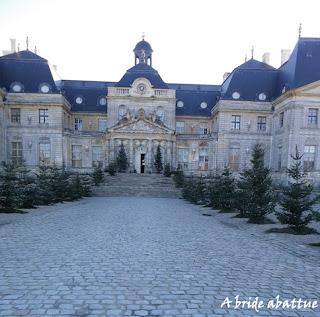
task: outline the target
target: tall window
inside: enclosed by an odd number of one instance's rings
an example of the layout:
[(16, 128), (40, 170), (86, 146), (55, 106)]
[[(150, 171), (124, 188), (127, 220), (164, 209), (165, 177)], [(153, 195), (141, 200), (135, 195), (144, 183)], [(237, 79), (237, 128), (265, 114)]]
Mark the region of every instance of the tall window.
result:
[(313, 108), (309, 108), (308, 111), (308, 123), (309, 125), (313, 125), (316, 126), (318, 121), (318, 109)]
[(182, 121), (176, 121), (176, 133), (182, 134), (184, 133), (185, 123)]
[(75, 118), (74, 129), (77, 131), (82, 131), (82, 119), (80, 118)]
[(208, 170), (208, 147), (200, 147), (199, 150), (199, 170), (205, 171)]
[(48, 123), (48, 109), (39, 109), (39, 123), (41, 124)]
[(257, 127), (258, 131), (266, 131), (266, 117), (264, 116), (258, 116)]
[(98, 119), (98, 131), (103, 132), (105, 132), (107, 128), (107, 120), (103, 119)]
[(100, 165), (102, 166), (103, 161), (102, 150), (102, 146), (93, 146), (92, 149), (92, 166), (94, 167)]
[(160, 122), (164, 122), (164, 111), (162, 107), (158, 107), (156, 111), (156, 116), (157, 120), (162, 121)]
[(82, 167), (82, 146), (80, 145), (72, 145), (72, 167)]
[(303, 166), (305, 171), (310, 171), (314, 170), (315, 164), (315, 163), (316, 145), (305, 145), (304, 148), (303, 162)]
[(48, 164), (50, 163), (51, 153), (51, 147), (50, 143), (46, 142), (47, 143), (39, 143), (39, 159), (40, 163)]
[(281, 171), (282, 167), (282, 148), (280, 145), (278, 148), (278, 154), (277, 169), (279, 171)]
[(18, 124), (20, 124), (21, 120), (21, 109), (19, 108), (11, 108), (11, 123)]
[(126, 113), (126, 106), (122, 105), (119, 106), (118, 115), (118, 120), (120, 120), (124, 118)]
[(229, 149), (229, 166), (232, 171), (239, 171), (240, 167), (240, 147), (233, 147)]
[(22, 142), (12, 142), (11, 145), (11, 159), (13, 163), (14, 164), (20, 166), (18, 165), (22, 165), (23, 161), (23, 153)]
[(200, 123), (200, 134), (208, 134), (208, 127), (207, 123)]
[(240, 130), (240, 122), (241, 116), (239, 115), (232, 115), (232, 121), (231, 123), (232, 129), (239, 130)]
[(284, 112), (281, 112), (279, 115), (279, 127), (282, 128), (284, 124)]
[(189, 154), (189, 149), (187, 148), (179, 148), (178, 151), (178, 163), (179, 167), (183, 169), (187, 169), (188, 168)]

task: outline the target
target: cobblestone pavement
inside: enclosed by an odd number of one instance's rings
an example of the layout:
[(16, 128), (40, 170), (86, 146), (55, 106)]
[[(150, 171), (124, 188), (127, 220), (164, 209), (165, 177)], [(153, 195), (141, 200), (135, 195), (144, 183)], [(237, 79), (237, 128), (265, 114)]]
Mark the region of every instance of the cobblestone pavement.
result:
[(220, 222), (214, 217), (203, 217), (201, 208), (177, 199), (145, 198), (90, 198), (77, 202), (41, 208), (25, 215), (17, 215), (3, 219), (0, 226), (0, 316), (167, 316), (183, 317), (236, 316), (320, 316), (319, 308), (307, 311), (295, 309), (283, 310), (261, 308), (259, 313), (252, 309), (234, 309), (234, 302), (228, 307), (219, 307), (226, 296), (232, 301), (237, 294), (241, 300), (258, 297), (266, 303), (279, 295), (281, 300), (299, 298), (319, 301), (320, 279), (319, 262), (289, 251), (271, 240), (265, 240), (246, 231)]

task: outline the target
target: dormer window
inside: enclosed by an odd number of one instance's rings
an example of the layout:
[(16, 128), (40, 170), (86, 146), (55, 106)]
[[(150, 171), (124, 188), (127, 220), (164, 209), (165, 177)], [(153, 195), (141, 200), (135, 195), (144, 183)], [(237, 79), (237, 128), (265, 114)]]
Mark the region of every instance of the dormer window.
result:
[(177, 107), (182, 108), (184, 106), (184, 102), (181, 100), (180, 99), (177, 103)]
[(18, 82), (15, 82), (11, 84), (11, 90), (16, 93), (22, 92), (23, 90), (23, 86), (22, 84)]
[(45, 83), (39, 85), (39, 89), (41, 93), (45, 93), (45, 94), (50, 92), (51, 89), (49, 85)]
[(205, 102), (201, 102), (200, 106), (202, 110), (203, 109), (206, 109), (207, 107), (207, 103)]
[(265, 93), (261, 93), (258, 95), (258, 99), (261, 101), (265, 101), (267, 97)]
[(236, 91), (232, 93), (232, 98), (236, 100), (238, 100), (240, 97), (240, 93)]
[(83, 98), (81, 96), (77, 96), (79, 97), (76, 97), (75, 102), (80, 105), (81, 104), (83, 103)]
[(99, 105), (104, 106), (107, 104), (106, 98), (104, 97), (100, 97), (99, 100)]

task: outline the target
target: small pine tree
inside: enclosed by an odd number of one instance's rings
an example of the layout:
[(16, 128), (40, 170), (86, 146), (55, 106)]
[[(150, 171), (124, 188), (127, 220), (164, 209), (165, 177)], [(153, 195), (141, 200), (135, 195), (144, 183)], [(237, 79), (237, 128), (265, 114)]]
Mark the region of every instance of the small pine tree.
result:
[(169, 163), (167, 163), (166, 165), (165, 163), (164, 169), (164, 173), (163, 173), (165, 177), (170, 177), (171, 175), (171, 167)]
[(194, 204), (203, 203), (205, 202), (206, 196), (206, 185), (202, 176), (200, 177), (192, 178), (185, 179), (182, 190), (182, 197)]
[(161, 172), (163, 169), (162, 157), (161, 148), (159, 144), (158, 144), (156, 152), (154, 159), (154, 165), (156, 169), (157, 173), (161, 173)]
[(72, 175), (69, 179), (70, 196), (70, 200), (76, 200), (81, 198), (82, 196), (82, 186), (80, 177), (78, 173), (74, 175)]
[(281, 223), (287, 225), (297, 233), (302, 233), (309, 230), (308, 225), (314, 218), (315, 212), (312, 207), (318, 202), (320, 196), (312, 196), (313, 189), (313, 185), (307, 182), (303, 168), (301, 159), (303, 155), (300, 154), (296, 145), (295, 155), (291, 155), (293, 162), (287, 170), (287, 174), (290, 179), (287, 186), (283, 186), (281, 192), (279, 203), (282, 208), (282, 210), (276, 213), (277, 217)]
[(19, 179), (17, 175), (17, 169), (15, 165), (11, 162), (7, 163), (2, 161), (0, 168), (0, 210), (4, 212), (15, 212), (19, 208), (21, 201), (21, 193), (19, 185)]
[(226, 166), (223, 171), (219, 178), (218, 178), (216, 183), (215, 186), (217, 186), (216, 190), (217, 194), (216, 201), (216, 207), (220, 209), (224, 212), (232, 211), (234, 207), (235, 199), (235, 193), (236, 187), (235, 180), (228, 166)]
[(104, 181), (104, 174), (100, 163), (96, 165), (95, 164), (94, 170), (92, 176), (93, 182), (96, 187)]
[(173, 179), (176, 187), (178, 188), (182, 188), (185, 180), (185, 176), (183, 171), (181, 169), (177, 169), (173, 174)]
[(45, 205), (50, 204), (54, 202), (55, 193), (53, 192), (52, 183), (53, 174), (52, 171), (52, 167), (44, 163), (41, 163), (38, 168), (38, 172), (36, 173), (38, 192), (37, 199), (37, 204), (41, 205)]
[(21, 190), (21, 207), (26, 208), (35, 208), (37, 197), (38, 190), (37, 185), (36, 178), (33, 173), (32, 173), (27, 169), (25, 165), (22, 165), (22, 166), (18, 168), (19, 182), (19, 187)]
[(244, 210), (244, 214), (248, 215), (249, 219), (249, 222), (256, 223), (264, 223), (266, 219), (266, 215), (274, 211), (275, 203), (275, 198), (270, 170), (269, 168), (264, 167), (264, 150), (260, 144), (256, 144), (253, 149), (251, 161), (252, 167), (241, 173), (238, 185), (239, 189), (238, 193)]
[(117, 163), (113, 161), (114, 162), (110, 162), (108, 166), (105, 170), (105, 171), (109, 173), (110, 176), (115, 176), (117, 172)]
[(121, 142), (121, 144), (120, 149), (118, 153), (118, 155), (116, 161), (119, 172), (126, 172), (126, 171), (128, 167), (128, 161), (124, 146)]
[(207, 183), (207, 190), (206, 188), (209, 203), (208, 204), (207, 206), (209, 206), (213, 208), (213, 209), (218, 208), (218, 204), (219, 190), (217, 184), (219, 180), (220, 175), (218, 174), (214, 175), (210, 175), (209, 180)]

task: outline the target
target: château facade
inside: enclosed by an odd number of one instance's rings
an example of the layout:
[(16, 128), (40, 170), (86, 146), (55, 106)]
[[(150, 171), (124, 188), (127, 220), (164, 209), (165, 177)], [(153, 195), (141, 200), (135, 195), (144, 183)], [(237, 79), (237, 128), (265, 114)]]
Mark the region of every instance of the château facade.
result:
[(290, 56), (278, 69), (252, 58), (233, 70), (220, 85), (208, 85), (165, 83), (153, 66), (153, 51), (150, 44), (143, 39), (134, 47), (134, 66), (128, 70), (119, 81), (109, 82), (74, 80), (54, 80), (47, 60), (28, 50), (16, 52), (0, 57), (0, 160), (11, 160), (18, 164), (24, 163), (30, 167), (35, 167), (42, 161), (59, 164), (83, 172), (89, 171), (97, 162), (106, 166), (115, 159), (120, 146), (124, 145), (129, 161), (129, 172), (151, 173), (155, 170), (153, 165), (156, 148), (160, 145), (164, 163), (169, 163), (174, 169), (179, 167), (187, 172), (198, 173), (208, 173), (223, 169), (227, 163), (234, 172), (238, 172), (249, 166), (252, 146), (259, 141), (265, 148), (265, 163), (273, 170), (275, 177), (281, 178), (290, 162), (290, 155), (297, 145), (303, 156), (304, 168), (315, 181), (320, 181), (320, 161), (319, 157), (320, 135), (319, 110), (320, 106), (320, 38), (300, 38)]

